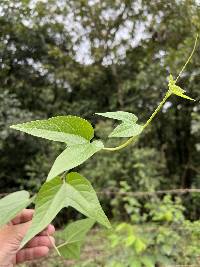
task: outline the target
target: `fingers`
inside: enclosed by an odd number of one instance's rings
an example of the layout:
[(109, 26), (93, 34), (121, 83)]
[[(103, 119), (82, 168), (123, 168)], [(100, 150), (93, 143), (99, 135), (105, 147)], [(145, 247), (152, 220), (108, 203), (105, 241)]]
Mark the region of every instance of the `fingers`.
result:
[(32, 220), (33, 214), (34, 214), (34, 210), (32, 209), (24, 209), (21, 213), (16, 216), (12, 221), (12, 224), (16, 225), (17, 224), (25, 223), (31, 220)]
[(19, 241), (19, 245), (20, 244), (27, 232), (31, 225), (31, 221), (28, 221), (28, 222), (21, 224), (13, 225), (11, 229), (10, 227), (9, 233), (10, 231), (10, 235), (12, 238), (13, 239), (17, 241), (17, 244)]
[(30, 248), (37, 247), (45, 246), (49, 248), (53, 248), (53, 244), (55, 244), (55, 239), (51, 236), (47, 237), (49, 236), (36, 236), (36, 237), (31, 240), (31, 241), (27, 243), (26, 248)]
[[(17, 242), (21, 243), (21, 242), (26, 234), (28, 230), (31, 226), (32, 221), (28, 221), (28, 222), (20, 224), (14, 225), (12, 227), (12, 231), (10, 231), (10, 232), (11, 237), (15, 237), (14, 238)], [(41, 236), (53, 235), (55, 231), (55, 229), (53, 225), (48, 225), (46, 229), (41, 232), (37, 235), (38, 237)]]
[(47, 228), (43, 230), (43, 231), (38, 234), (40, 236), (53, 235), (55, 232), (55, 227), (51, 224), (47, 226)]
[[(13, 225), (21, 224), (31, 221), (33, 217), (34, 211), (33, 209), (25, 209), (13, 219), (12, 222)], [(50, 224), (50, 225), (46, 226), (48, 227), (42, 231), (39, 235), (48, 235), (46, 234), (52, 235), (55, 231), (55, 230), (54, 226)]]
[(41, 246), (39, 247), (29, 248), (25, 248), (19, 251), (16, 256), (16, 262), (17, 264), (21, 263), (25, 261), (28, 261), (37, 259), (41, 257), (47, 256), (48, 252), (49, 252), (49, 248), (45, 246)]

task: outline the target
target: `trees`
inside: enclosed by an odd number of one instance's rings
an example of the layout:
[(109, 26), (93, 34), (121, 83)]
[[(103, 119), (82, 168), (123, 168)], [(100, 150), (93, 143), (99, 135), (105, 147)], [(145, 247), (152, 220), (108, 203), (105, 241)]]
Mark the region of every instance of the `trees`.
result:
[[(96, 111), (100, 112), (121, 109), (140, 115), (139, 119), (144, 122), (164, 92), (162, 85), (168, 85), (165, 78), (170, 69), (177, 74), (184, 60), (190, 52), (194, 38), (192, 32), (199, 32), (199, 8), (195, 1), (158, 1), (142, 1), (138, 6), (131, 1), (68, 1), (64, 3), (60, 1), (48, 1), (48, 5), (39, 0), (35, 5), (28, 1), (4, 1), (1, 5), (1, 14), (0, 18), (1, 26), (1, 44), (0, 48), (1, 66), (0, 78), (1, 84), (1, 106), (4, 125), (1, 129), (1, 158), (0, 162), (2, 191), (11, 191), (20, 186), (34, 190), (47, 173), (51, 162), (45, 163), (46, 157), (52, 162), (61, 146), (47, 146), (41, 141), (36, 141), (31, 138), (27, 140), (22, 136), (16, 135), (8, 130), (8, 125), (14, 123), (33, 119), (46, 118), (53, 115), (64, 114), (80, 115), (90, 119), (96, 123), (98, 119), (91, 115)], [(160, 188), (179, 187), (190, 187), (196, 184), (199, 175), (198, 162), (199, 155), (198, 144), (199, 140), (198, 131), (193, 130), (198, 123), (198, 115), (194, 115), (194, 110), (198, 111), (198, 101), (192, 105), (186, 101), (182, 101), (176, 110), (177, 100), (172, 98), (167, 104), (159, 115), (160, 119), (139, 142), (138, 147), (154, 148), (163, 157), (166, 164), (162, 172), (163, 179), (160, 184)], [(180, 85), (184, 85), (190, 92), (192, 97), (198, 99), (198, 56), (192, 60), (189, 68), (180, 81)], [(123, 166), (127, 155), (116, 160)], [(109, 156), (104, 160), (105, 168), (110, 160)], [(100, 173), (95, 173), (91, 179), (99, 178)], [(14, 157), (20, 149), (20, 159)], [(112, 125), (107, 121), (104, 125), (108, 128)], [(130, 165), (129, 176), (133, 179)], [(135, 42), (141, 37), (141, 41)], [(103, 123), (100, 119), (99, 125)]]

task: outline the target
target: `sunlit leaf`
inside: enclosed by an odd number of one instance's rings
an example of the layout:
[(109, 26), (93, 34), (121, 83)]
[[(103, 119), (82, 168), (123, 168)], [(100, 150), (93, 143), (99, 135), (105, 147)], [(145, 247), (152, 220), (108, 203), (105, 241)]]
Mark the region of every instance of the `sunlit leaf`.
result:
[(134, 115), (134, 114), (127, 112), (121, 111), (117, 111), (115, 112), (111, 112), (99, 113), (95, 113), (98, 115), (109, 118), (122, 121), (127, 122), (136, 122), (138, 120), (137, 116)]
[(91, 184), (86, 178), (75, 172), (70, 172), (66, 177), (67, 193), (66, 206), (70, 206), (74, 208), (86, 216), (92, 219), (109, 228), (111, 227), (109, 221), (106, 216), (101, 206), (97, 197), (96, 193)]
[(94, 134), (93, 128), (89, 122), (79, 117), (73, 116), (60, 116), (56, 117), (53, 117), (49, 119), (45, 120), (38, 120), (11, 126), (11, 128), (39, 137), (55, 141), (63, 142), (69, 145), (77, 144), (81, 144), (85, 143), (93, 138)]
[(170, 91), (174, 94), (183, 98), (195, 101), (196, 100), (189, 97), (190, 96), (185, 95), (185, 90), (184, 90), (180, 87), (175, 84), (175, 80), (174, 80), (172, 75), (170, 75), (169, 78), (169, 84), (168, 84)]
[(110, 224), (105, 214), (102, 209), (97, 197), (96, 193), (88, 180), (77, 173), (71, 172), (66, 177), (66, 181), (64, 182), (58, 177), (55, 178), (43, 184), (36, 198), (35, 203), (36, 205), (32, 223), (25, 237), (22, 242), (21, 247), (23, 246), (36, 235), (51, 223), (51, 222), (62, 208), (70, 206), (93, 220), (98, 222), (106, 227), (110, 227)]

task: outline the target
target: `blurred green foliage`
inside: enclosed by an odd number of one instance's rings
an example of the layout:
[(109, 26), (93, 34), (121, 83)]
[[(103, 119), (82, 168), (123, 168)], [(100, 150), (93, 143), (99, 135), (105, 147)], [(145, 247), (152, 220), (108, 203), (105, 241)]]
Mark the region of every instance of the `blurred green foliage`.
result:
[[(162, 199), (155, 196), (144, 203), (143, 203), (136, 198), (126, 193), (130, 192), (130, 187), (126, 182), (122, 182), (120, 191), (119, 192), (124, 194), (123, 201), (123, 205), (124, 209), (129, 216), (127, 222), (118, 223), (113, 233), (111, 233), (109, 237), (111, 241), (112, 247), (116, 249), (115, 257), (109, 266), (117, 267), (120, 261), (121, 266), (153, 266), (166, 266), (194, 264), (198, 265), (199, 261), (198, 257), (200, 252), (199, 239), (200, 238), (198, 228), (200, 225), (199, 221), (192, 222), (186, 219), (184, 215), (185, 208), (182, 203), (181, 199), (177, 196), (174, 200), (170, 195), (165, 195)], [(113, 208), (117, 210), (118, 204), (116, 207), (116, 201), (113, 201)]]

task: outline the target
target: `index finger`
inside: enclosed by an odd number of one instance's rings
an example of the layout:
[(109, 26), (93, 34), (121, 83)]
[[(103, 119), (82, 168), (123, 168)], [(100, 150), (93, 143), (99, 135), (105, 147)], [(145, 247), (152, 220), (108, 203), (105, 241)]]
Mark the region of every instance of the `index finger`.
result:
[(32, 209), (25, 209), (20, 213), (11, 221), (13, 225), (24, 223), (28, 222), (28, 221), (32, 220), (34, 212), (34, 210)]

